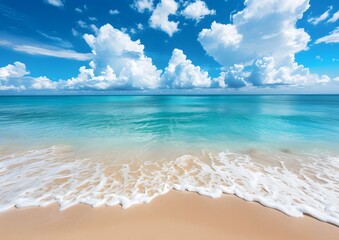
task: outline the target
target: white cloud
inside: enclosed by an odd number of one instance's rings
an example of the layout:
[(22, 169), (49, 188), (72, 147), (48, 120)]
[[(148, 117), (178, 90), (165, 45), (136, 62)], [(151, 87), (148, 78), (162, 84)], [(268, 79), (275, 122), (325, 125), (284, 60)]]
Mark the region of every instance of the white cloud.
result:
[(211, 80), (206, 71), (202, 71), (199, 66), (194, 66), (190, 60), (189, 61), (183, 51), (178, 49), (174, 49), (171, 58), (167, 67), (166, 68), (162, 77), (163, 79), (163, 84), (165, 87), (176, 88), (194, 88), (209, 87), (211, 84)]
[[(80, 67), (78, 76), (72, 78), (65, 81), (61, 80), (58, 84), (58, 87), (62, 89), (67, 89), (78, 90), (85, 89), (104, 90), (115, 87), (119, 86), (118, 80), (113, 70), (110, 66), (107, 66), (105, 70), (101, 72), (98, 76), (95, 75), (93, 67), (88, 69), (87, 68), (83, 66), (81, 67)], [(120, 85), (123, 86), (123, 83)]]
[(91, 68), (81, 67), (79, 75), (76, 77), (60, 83), (60, 87), (68, 89), (98, 89), (100, 90), (118, 88), (127, 89), (131, 88), (140, 89), (150, 89), (160, 87), (160, 76), (161, 72), (152, 64), (152, 59), (145, 56), (144, 51), (144, 45), (140, 44), (140, 40), (134, 41), (130, 39), (129, 35), (113, 27), (109, 24), (106, 24), (99, 29), (97, 35), (85, 34), (84, 38), (88, 44), (92, 48), (93, 56), (93, 62), (90, 63)]
[(107, 24), (98, 29), (97, 35), (85, 34), (84, 39), (92, 49), (92, 60), (89, 68), (84, 66), (80, 68), (78, 76), (72, 78), (67, 80), (61, 80), (54, 82), (45, 77), (34, 78), (30, 77), (18, 78), (20, 76), (24, 76), (29, 73), (25, 69), (25, 65), (21, 63), (16, 63), (13, 65), (9, 65), (0, 69), (2, 79), (8, 79), (5, 84), (0, 84), (0, 89), (5, 90), (50, 90), (54, 89), (61, 90), (74, 90), (89, 89), (96, 90), (119, 89), (152, 89), (160, 87), (161, 81), (160, 77), (161, 73), (152, 63), (151, 59), (145, 56), (144, 51), (144, 47), (140, 42), (140, 40), (132, 41), (128, 34), (124, 33), (108, 24)]
[(40, 47), (32, 45), (10, 45), (12, 46), (8, 46), (15, 51), (22, 52), (33, 55), (38, 55), (54, 57), (59, 58), (70, 59), (74, 60), (85, 61), (91, 59), (92, 54), (88, 53), (79, 53), (72, 50), (68, 50), (59, 48), (48, 48)]
[(331, 23), (332, 23), (336, 22), (339, 18), (339, 11), (335, 12), (337, 13), (334, 13), (332, 17), (326, 22)]
[(81, 53), (71, 50), (55, 47), (47, 45), (41, 45), (37, 46), (37, 44), (16, 44), (16, 43), (5, 40), (0, 40), (0, 46), (3, 46), (11, 49), (15, 51), (33, 55), (38, 55), (54, 57), (59, 58), (70, 59), (82, 61), (90, 60), (93, 54), (89, 53)]
[(117, 9), (111, 9), (110, 11), (109, 9), (109, 14), (112, 15), (116, 15), (120, 13)]
[(220, 84), (220, 80), (222, 80), (222, 76), (224, 81), (223, 85), (226, 87), (233, 88), (240, 88), (248, 85), (248, 82), (247, 84), (246, 80), (250, 74), (250, 72), (244, 71), (245, 67), (245, 66), (240, 64), (236, 64), (231, 67), (224, 73), (221, 73), (220, 77), (218, 79), (220, 85), (222, 88), (222, 84)]
[(174, 0), (161, 0), (161, 1), (156, 7), (152, 14), (151, 18), (150, 19), (150, 25), (152, 28), (159, 29), (165, 32), (170, 36), (171, 36), (176, 32), (178, 31), (178, 22), (172, 21), (169, 20), (169, 15), (171, 15), (176, 14), (178, 7), (178, 3)]
[(154, 9), (153, 5), (154, 0), (135, 0), (133, 4), (131, 6), (139, 12), (143, 13), (144, 11), (149, 10), (147, 11), (152, 11)]
[[(207, 53), (214, 58), (219, 62), (224, 65), (231, 65), (236, 63), (242, 59), (235, 59), (238, 58), (242, 58), (242, 56), (233, 54), (239, 49), (239, 45), (243, 37), (240, 33), (239, 35), (237, 28), (233, 25), (229, 24), (221, 24), (213, 22), (210, 29), (203, 29), (200, 33), (198, 39)], [(223, 52), (228, 52), (228, 54), (224, 54)]]
[(247, 81), (254, 85), (254, 86), (283, 84), (296, 85), (308, 85), (318, 83), (322, 83), (329, 82), (330, 78), (325, 75), (319, 76), (316, 74), (311, 74), (308, 68), (306, 68), (302, 65), (299, 65), (295, 62), (291, 62), (290, 64), (281, 66), (277, 66), (275, 62), (273, 57), (262, 57), (264, 58), (257, 59), (252, 67), (251, 75), (249, 77)]
[(272, 55), (278, 63), (291, 60), (295, 53), (307, 49), (307, 44), (310, 39), (309, 35), (302, 29), (295, 28), (296, 21), (302, 17), (303, 13), (309, 7), (308, 0), (288, 0), (284, 1), (274, 0), (265, 0), (261, 1), (247, 0), (245, 9), (233, 15), (233, 24), (228, 24), (212, 23), (211, 29), (203, 29), (199, 35), (198, 39), (208, 54), (215, 58), (218, 62), (224, 66), (231, 66), (234, 64), (250, 64), (259, 57), (268, 55)]
[(52, 5), (56, 7), (60, 7), (64, 6), (63, 2), (60, 0), (45, 0), (45, 3)]
[(335, 30), (328, 35), (320, 38), (315, 41), (315, 44), (324, 43), (328, 44), (329, 43), (339, 43), (339, 28), (338, 26)]
[(19, 90), (25, 90), (24, 86), (19, 86), (17, 87), (13, 85), (1, 85), (0, 83), (0, 91), (4, 91)]
[(58, 84), (57, 82), (54, 82), (49, 79), (45, 76), (39, 76), (41, 77), (33, 78), (30, 87), (32, 89), (39, 90), (52, 89), (56, 89)]
[(58, 83), (53, 82), (46, 77), (40, 77), (36, 78), (27, 76), (30, 72), (26, 69), (26, 65), (18, 61), (13, 64), (9, 64), (6, 66), (0, 68), (0, 91), (22, 91), (26, 90), (55, 89)]
[(330, 6), (329, 9), (319, 16), (317, 17), (309, 18), (308, 21), (309, 22), (315, 25), (316, 25), (325, 20), (329, 17), (329, 13), (332, 9), (332, 6)]
[(220, 79), (224, 80), (224, 86), (232, 88), (240, 88), (246, 86), (254, 86), (258, 87), (265, 86), (274, 86), (289, 85), (298, 86), (302, 85), (305, 86), (320, 83), (327, 83), (331, 80), (328, 76), (324, 75), (320, 76), (316, 74), (311, 74), (308, 68), (307, 68), (294, 62), (287, 65), (281, 66), (277, 66), (275, 62), (273, 57), (263, 57), (257, 59), (253, 64), (245, 66), (246, 65), (236, 64), (231, 67), (218, 78), (219, 85), (220, 87)]
[(263, 85), (268, 85), (291, 84), (295, 85), (302, 84), (310, 84), (316, 82), (324, 82), (330, 79), (326, 76), (320, 76), (310, 73), (308, 69), (303, 66), (296, 63), (294, 59), (294, 54), (303, 50), (307, 50), (307, 44), (310, 40), (310, 36), (302, 29), (296, 27), (296, 22), (302, 18), (303, 14), (309, 7), (309, 0), (288, 0), (284, 1), (276, 0), (265, 0), (261, 1), (251, 0), (246, 0), (244, 9), (233, 16), (233, 24), (222, 24), (213, 22), (210, 29), (203, 29), (200, 33), (198, 39), (206, 52), (222, 65), (225, 70), (225, 85), (235, 87), (240, 87), (250, 85), (258, 86)]
[(78, 8), (75, 8), (75, 11), (81, 13), (82, 13), (82, 9)]
[(200, 21), (202, 19), (207, 15), (213, 15), (215, 14), (215, 10), (211, 10), (207, 7), (205, 2), (200, 0), (196, 0), (196, 1), (190, 4), (182, 11), (182, 15), (186, 18), (188, 19), (192, 19), (196, 21)]
[(10, 78), (15, 78), (22, 77), (30, 73), (26, 69), (26, 65), (23, 63), (16, 61), (13, 65), (11, 64), (6, 65), (8, 66), (2, 67), (0, 69), (0, 80), (7, 80)]
[(141, 30), (145, 29), (144, 28), (143, 24), (139, 23), (137, 25), (137, 29), (141, 31)]

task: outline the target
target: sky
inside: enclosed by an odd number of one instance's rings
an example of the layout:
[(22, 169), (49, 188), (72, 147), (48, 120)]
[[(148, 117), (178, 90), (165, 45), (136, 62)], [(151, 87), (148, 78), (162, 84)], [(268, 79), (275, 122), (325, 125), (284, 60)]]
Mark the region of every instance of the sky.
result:
[(339, 93), (339, 0), (333, 0), (195, 0), (190, 1), (174, 0), (102, 0), (98, 1), (82, 0), (0, 0), (0, 94), (79, 93), (99, 93), (133, 91), (164, 93), (188, 92), (219, 93), (237, 92), (280, 93), (306, 92)]

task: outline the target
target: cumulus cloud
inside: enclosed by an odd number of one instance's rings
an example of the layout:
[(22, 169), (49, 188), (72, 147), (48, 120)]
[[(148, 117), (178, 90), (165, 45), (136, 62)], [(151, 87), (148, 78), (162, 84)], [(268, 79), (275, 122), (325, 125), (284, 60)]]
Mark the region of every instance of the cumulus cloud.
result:
[(60, 7), (64, 6), (63, 2), (60, 0), (45, 0), (45, 3), (52, 5), (56, 7)]
[(92, 48), (93, 60), (90, 65), (90, 68), (82, 67), (81, 66), (79, 75), (76, 77), (60, 83), (63, 88), (72, 89), (86, 88), (101, 89), (119, 88), (126, 89), (134, 88), (141, 89), (152, 89), (160, 86), (160, 76), (161, 72), (152, 64), (152, 59), (144, 55), (144, 45), (140, 44), (140, 40), (132, 41), (129, 35), (113, 27), (109, 24), (106, 24), (99, 29), (97, 35), (85, 34), (84, 38), (88, 45)]
[(334, 13), (332, 17), (326, 22), (331, 23), (332, 23), (336, 22), (339, 18), (339, 11), (335, 12), (337, 13)]
[[(200, 33), (198, 39), (207, 53), (220, 63), (225, 66), (235, 64), (243, 60), (244, 56), (234, 54), (238, 51), (242, 51), (239, 49), (240, 43), (243, 37), (240, 33), (239, 35), (237, 28), (233, 25), (229, 24), (219, 24), (214, 21), (211, 26), (211, 29), (203, 29)], [(227, 52), (227, 55), (226, 55), (222, 52)]]
[(339, 43), (339, 27), (338, 27), (328, 35), (320, 38), (315, 41), (315, 44), (324, 43), (328, 44), (329, 43)]
[(57, 87), (57, 83), (53, 82), (46, 77), (40, 77), (36, 78), (28, 76), (27, 75), (31, 73), (26, 69), (26, 65), (18, 61), (13, 64), (9, 64), (6, 66), (0, 68), (0, 91), (8, 91), (13, 90), (20, 91), (27, 90), (54, 89)]
[(258, 87), (269, 86), (273, 87), (274, 86), (288, 85), (297, 86), (303, 85), (304, 86), (320, 83), (327, 83), (332, 80), (326, 75), (319, 76), (319, 75), (310, 73), (309, 69), (294, 62), (284, 66), (277, 66), (273, 57), (263, 57), (257, 59), (253, 64), (249, 65), (235, 64), (226, 71), (222, 73), (220, 77), (214, 80), (220, 88), (221, 87), (240, 88), (246, 86), (254, 86)]
[(209, 87), (211, 84), (211, 80), (206, 71), (204, 71), (198, 66), (193, 65), (191, 61), (187, 58), (183, 51), (178, 49), (174, 49), (170, 60), (168, 65), (165, 69), (163, 76), (162, 75), (163, 81), (163, 86), (171, 88), (196, 88)]
[(10, 78), (16, 78), (24, 76), (30, 73), (26, 69), (26, 65), (23, 63), (17, 61), (13, 63), (15, 64), (8, 64), (7, 66), (3, 67), (0, 68), (0, 80), (7, 80)]
[(211, 29), (203, 29), (200, 33), (198, 39), (208, 54), (215, 58), (218, 62), (224, 66), (230, 66), (234, 64), (249, 64), (259, 57), (270, 55), (274, 57), (277, 63), (282, 63), (288, 61), (293, 57), (295, 53), (307, 49), (307, 44), (310, 39), (309, 35), (302, 29), (295, 28), (296, 21), (301, 18), (303, 14), (309, 7), (308, 0), (288, 0), (284, 1), (274, 0), (265, 0), (261, 1), (247, 0), (245, 9), (233, 15), (233, 24), (222, 24), (214, 22), (212, 24)]
[(115, 28), (108, 24), (100, 28), (96, 35), (89, 34), (85, 34), (84, 38), (88, 45), (92, 48), (93, 58), (88, 67), (84, 66), (80, 67), (78, 75), (69, 79), (56, 81), (52, 81), (44, 76), (34, 78), (29, 76), (25, 64), (19, 62), (0, 68), (0, 90), (100, 90), (123, 89), (136, 89), (183, 88), (187, 89), (194, 88), (208, 88), (211, 84), (211, 79), (206, 71), (203, 71), (199, 66), (195, 66), (186, 56), (182, 50), (174, 49), (168, 64), (163, 74), (152, 63), (152, 59), (145, 56), (144, 47), (139, 40), (133, 41), (129, 35)]
[[(294, 59), (294, 54), (303, 50), (307, 50), (307, 45), (310, 40), (310, 36), (301, 28), (296, 28), (296, 21), (302, 18), (303, 14), (309, 7), (309, 0), (288, 0), (284, 1), (274, 0), (265, 0), (261, 1), (251, 0), (245, 0), (245, 9), (233, 15), (233, 23), (229, 24), (224, 24), (213, 22), (210, 29), (203, 29), (198, 36), (199, 41), (207, 53), (223, 66), (225, 70), (224, 76), (225, 80), (223, 84), (230, 87), (240, 87), (250, 85), (257, 86), (290, 84), (295, 85), (329, 81), (328, 77), (320, 76), (310, 73), (309, 70), (302, 65), (298, 65)], [(220, 83), (220, 76), (217, 82)]]
[(57, 82), (54, 82), (49, 79), (45, 76), (39, 76), (41, 77), (33, 78), (32, 77), (32, 81), (30, 85), (30, 88), (35, 90), (56, 89), (58, 84)]
[(156, 7), (152, 14), (152, 15), (150, 19), (150, 25), (152, 28), (159, 29), (165, 32), (170, 36), (171, 36), (176, 32), (179, 30), (178, 27), (179, 22), (171, 21), (169, 19), (169, 15), (171, 15), (176, 14), (178, 7), (178, 3), (174, 0), (161, 0), (161, 1)]
[(182, 15), (187, 19), (192, 19), (196, 21), (199, 21), (208, 15), (215, 15), (215, 10), (211, 10), (207, 7), (205, 2), (200, 0), (196, 0), (195, 2), (191, 3), (188, 5), (186, 7), (182, 12)]
[(332, 6), (330, 6), (329, 9), (319, 16), (317, 17), (309, 18), (308, 21), (309, 22), (315, 25), (316, 25), (325, 20), (329, 17), (329, 14), (332, 9)]
[[(74, 90), (88, 89), (95, 90), (122, 89), (152, 89), (160, 87), (161, 82), (161, 71), (156, 68), (152, 63), (152, 59), (144, 55), (144, 45), (140, 44), (140, 40), (134, 41), (125, 33), (113, 27), (109, 24), (107, 24), (98, 29), (97, 35), (85, 34), (84, 38), (88, 45), (92, 48), (91, 61), (88, 67), (82, 66), (79, 70), (79, 75), (66, 80), (52, 81), (46, 77), (40, 77), (36, 78), (25, 76), (29, 73), (23, 63), (15, 62), (12, 66), (11, 64), (0, 69), (1, 90), (25, 90), (29, 89), (40, 90), (52, 89), (65, 90), (69, 89)], [(6, 84), (1, 83), (6, 80)]]
[(131, 6), (139, 12), (143, 13), (144, 11), (149, 10), (147, 11), (152, 11), (154, 7), (153, 8), (153, 4), (154, 0), (135, 0), (133, 4)]
[[(101, 72), (96, 76), (93, 68), (87, 68), (84, 66), (80, 67), (78, 76), (72, 78), (65, 81), (62, 80), (58, 82), (58, 87), (62, 89), (66, 89), (79, 90), (84, 89), (105, 90), (120, 86), (118, 80), (112, 68), (108, 65), (105, 70)], [(92, 61), (90, 65), (94, 64)], [(125, 83), (121, 83), (121, 87), (122, 85)]]
[[(246, 87), (250, 89), (266, 86), (271, 87), (284, 85), (305, 86), (317, 83), (326, 83), (330, 81), (329, 77), (310, 73), (309, 69), (295, 62), (294, 55), (302, 50), (306, 50), (310, 37), (304, 30), (296, 28), (296, 21), (301, 18), (309, 6), (309, 0), (264, 0), (260, 1), (252, 0), (245, 0), (245, 9), (233, 15), (232, 24), (225, 24), (213, 22), (210, 28), (204, 29), (199, 33), (198, 40), (208, 54), (221, 64), (222, 71), (219, 77), (211, 79), (206, 71), (195, 65), (187, 57), (182, 50), (174, 49), (168, 64), (163, 73), (153, 64), (152, 59), (146, 56), (144, 46), (139, 40), (133, 41), (127, 33), (108, 24), (96, 29), (94, 34), (85, 34), (84, 39), (93, 52), (85, 55), (78, 55), (78, 59), (91, 60), (88, 66), (82, 66), (77, 76), (64, 80), (52, 81), (46, 77), (28, 77), (29, 72), (23, 63), (17, 62), (0, 68), (0, 90), (107, 90), (118, 89), (199, 88), (241, 88)], [(155, 14), (160, 22), (156, 27), (166, 32), (171, 36), (177, 29), (177, 23), (168, 20), (168, 15), (177, 13), (178, 5), (174, 0), (162, 0), (157, 6), (152, 15), (150, 22)], [(29, 48), (24, 51), (35, 51), (46, 54), (46, 49), (40, 46), (36, 48)], [(0, 45), (8, 44), (17, 51), (24, 49), (0, 39)], [(323, 37), (316, 43), (333, 41), (333, 39)], [(175, 27), (163, 28), (162, 24), (174, 23)], [(64, 54), (62, 50), (61, 53), (49, 52), (50, 56)], [(339, 33), (338, 27), (331, 35)], [(138, 25), (138, 29), (143, 29), (143, 25)]]

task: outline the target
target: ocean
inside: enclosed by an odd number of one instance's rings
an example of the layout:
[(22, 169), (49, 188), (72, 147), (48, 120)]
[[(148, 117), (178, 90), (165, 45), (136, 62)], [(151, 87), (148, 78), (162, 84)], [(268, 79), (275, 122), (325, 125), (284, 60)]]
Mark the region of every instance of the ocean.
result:
[(125, 208), (134, 204), (145, 203), (173, 189), (181, 191), (191, 191), (211, 197), (220, 197), (223, 193), (233, 194), (248, 201), (255, 201), (295, 217), (307, 214), (319, 219), (339, 226), (339, 95), (280, 95), (164, 96), (0, 96), (0, 212), (15, 207), (42, 206), (58, 202), (61, 210), (80, 203), (96, 206), (121, 204)]

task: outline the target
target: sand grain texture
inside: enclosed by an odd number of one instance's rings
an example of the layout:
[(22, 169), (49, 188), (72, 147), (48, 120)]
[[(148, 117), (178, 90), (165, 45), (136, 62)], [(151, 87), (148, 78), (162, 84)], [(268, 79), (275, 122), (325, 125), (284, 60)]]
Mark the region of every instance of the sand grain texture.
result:
[(244, 201), (234, 196), (226, 195), (218, 199), (214, 199), (191, 193), (172, 191), (166, 195), (159, 197), (149, 204), (143, 204), (126, 209), (119, 207), (100, 207), (94, 209), (86, 205), (78, 205), (60, 212), (57, 205), (37, 208), (15, 209), (0, 214), (0, 239), (5, 240), (19, 239), (32, 240), (59, 239), (68, 240), (111, 239), (128, 240), (139, 239), (144, 240), (161, 239), (165, 240), (178, 239), (202, 239), (263, 240), (267, 239), (284, 240), (288, 239), (309, 240), (339, 240), (339, 228), (333, 225), (319, 221), (310, 217), (292, 218), (276, 210), (264, 207), (257, 203)]

